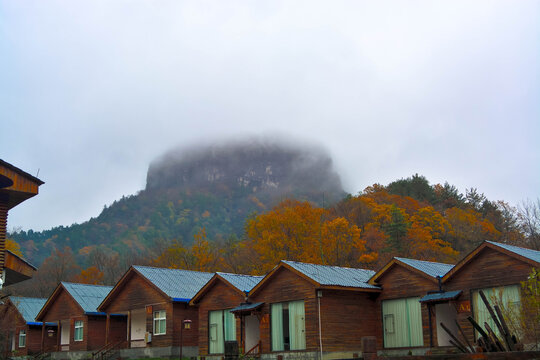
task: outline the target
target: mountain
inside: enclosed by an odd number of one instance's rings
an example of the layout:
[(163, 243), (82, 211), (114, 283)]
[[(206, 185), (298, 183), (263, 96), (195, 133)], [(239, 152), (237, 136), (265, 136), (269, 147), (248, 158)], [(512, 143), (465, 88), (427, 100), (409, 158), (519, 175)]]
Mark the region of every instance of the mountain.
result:
[(103, 250), (125, 254), (143, 253), (178, 240), (188, 245), (203, 226), (210, 240), (226, 239), (231, 236), (242, 237), (245, 219), (252, 214), (267, 210), (284, 198), (289, 197), (311, 201), (319, 205), (332, 203), (341, 199), (345, 194), (338, 174), (334, 171), (331, 157), (322, 149), (314, 146), (294, 145), (277, 141), (251, 139), (248, 140), (174, 149), (152, 162), (149, 167), (146, 188), (135, 195), (125, 197), (104, 208), (100, 215), (84, 223), (37, 232), (31, 230), (12, 233), (10, 237), (19, 243), (26, 258), (38, 266), (56, 248), (71, 247), (79, 263), (83, 265), (88, 255), (98, 246)]

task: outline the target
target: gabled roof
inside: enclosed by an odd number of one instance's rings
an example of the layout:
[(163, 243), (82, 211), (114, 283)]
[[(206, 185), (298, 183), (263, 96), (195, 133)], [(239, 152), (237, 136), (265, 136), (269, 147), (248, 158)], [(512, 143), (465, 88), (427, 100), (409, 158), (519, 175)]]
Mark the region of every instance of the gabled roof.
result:
[(386, 272), (396, 265), (400, 265), (433, 281), (438, 281), (436, 277), (442, 277), (455, 266), (450, 264), (434, 262), (398, 257), (394, 257), (380, 270), (369, 280), (369, 283), (374, 285)]
[(536, 267), (540, 266), (540, 251), (494, 242), (490, 241), (485, 241), (457, 263), (452, 270), (447, 273), (443, 278), (443, 282), (447, 281), (464, 266), (478, 256), (484, 249), (489, 248), (500, 252)]
[(109, 293), (113, 288), (110, 286), (95, 285), (61, 282), (56, 288), (36, 316), (36, 320), (40, 320), (48, 310), (51, 305), (56, 299), (62, 291), (65, 291), (74, 301), (79, 307), (83, 313), (88, 315), (97, 314), (104, 314), (98, 312), (97, 307)]
[(269, 273), (251, 290), (250, 295), (255, 293), (267, 282), (271, 279), (278, 269), (283, 267), (293, 271), (312, 283), (315, 287), (326, 288), (369, 291), (380, 291), (380, 287), (368, 283), (368, 280), (374, 275), (374, 271), (365, 269), (341, 267), (337, 266), (321, 265), (283, 260)]
[(66, 290), (80, 306), (85, 313), (94, 313), (98, 312), (97, 307), (109, 293), (113, 287), (109, 286), (93, 285), (83, 284), (62, 282), (62, 284)]
[(536, 263), (540, 264), (540, 251), (510, 245), (489, 241), (485, 242), (506, 250), (516, 254), (520, 256), (531, 260), (536, 262)]
[(165, 297), (174, 302), (189, 302), (202, 287), (211, 279), (214, 274), (212, 273), (194, 271), (177, 269), (161, 268), (132, 265), (126, 272), (98, 307), (98, 309), (104, 309), (107, 304), (118, 294), (129, 279), (136, 274), (140, 276)]
[(225, 273), (221, 272), (216, 272), (213, 276), (191, 299), (190, 304), (193, 305), (199, 301), (209, 290), (209, 289), (213, 287), (216, 282), (221, 281), (230, 286), (241, 295), (244, 295), (248, 292), (260, 282), (265, 276), (257, 276), (238, 274)]
[(178, 301), (189, 302), (202, 287), (211, 279), (214, 274), (213, 273), (176, 269), (160, 268), (141, 266), (133, 266), (133, 268), (174, 301)]
[(18, 297), (12, 296), (8, 298), (12, 304), (16, 307), (18, 311), (22, 316), (25, 322), (34, 322), (37, 315), (46, 302), (47, 298), (40, 298)]
[(238, 289), (243, 292), (248, 292), (260, 282), (265, 276), (257, 276), (238, 274), (225, 273), (221, 272), (215, 273), (227, 281), (232, 285)]

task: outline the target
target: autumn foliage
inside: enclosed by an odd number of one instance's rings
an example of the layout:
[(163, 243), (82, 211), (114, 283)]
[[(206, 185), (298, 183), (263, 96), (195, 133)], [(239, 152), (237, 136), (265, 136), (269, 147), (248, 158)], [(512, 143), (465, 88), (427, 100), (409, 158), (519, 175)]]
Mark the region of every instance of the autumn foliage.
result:
[[(204, 271), (221, 271), (239, 273), (265, 274), (282, 259), (320, 264), (378, 269), (395, 256), (455, 264), (461, 254), (469, 252), (485, 240), (497, 241), (528, 247), (530, 239), (538, 237), (537, 222), (529, 221), (529, 227), (523, 227), (524, 222), (506, 202), (491, 202), (472, 188), (464, 194), (459, 193), (456, 188), (448, 184), (431, 186), (424, 177), (416, 175), (411, 178), (399, 180), (386, 186), (374, 184), (355, 196), (350, 195), (329, 207), (324, 208), (307, 201), (285, 199), (269, 210), (262, 205), (259, 212), (247, 217), (242, 236), (232, 233), (229, 237), (208, 235), (205, 226), (193, 227), (191, 239), (157, 238), (152, 241), (152, 247), (136, 248), (137, 241), (128, 239), (132, 253), (119, 254), (102, 245), (88, 245), (78, 250), (78, 255), (89, 259), (84, 269), (79, 268), (69, 247), (59, 250), (55, 249), (42, 265), (32, 286), (45, 294), (62, 279), (94, 284), (114, 284), (130, 265), (135, 264)], [(213, 211), (201, 211), (201, 217), (212, 222)], [(11, 250), (18, 251), (18, 244), (14, 242), (10, 243)], [(181, 223), (185, 220), (170, 218), (171, 223)]]

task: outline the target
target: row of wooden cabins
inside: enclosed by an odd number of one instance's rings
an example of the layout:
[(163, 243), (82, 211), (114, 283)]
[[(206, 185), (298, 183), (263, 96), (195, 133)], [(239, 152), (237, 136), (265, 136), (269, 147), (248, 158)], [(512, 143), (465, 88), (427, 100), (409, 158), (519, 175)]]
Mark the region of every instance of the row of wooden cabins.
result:
[(450, 346), (449, 336), (439, 328), (442, 321), (454, 331), (456, 319), (470, 339), (475, 336), (473, 328), (466, 318), (472, 315), (481, 322), (489, 320), (483, 303), (479, 300), (478, 291), (483, 290), (489, 294), (501, 294), (506, 306), (520, 302), (520, 282), (526, 280), (532, 269), (540, 267), (540, 251), (486, 241), (455, 265), (400, 258), (394, 258), (379, 271), (281, 261), (266, 277), (132, 266), (114, 287), (61, 283), (48, 299), (12, 298), (6, 301), (1, 314), (6, 319), (9, 313), (13, 318), (8, 341), (11, 356), (35, 353), (52, 352), (55, 358), (78, 358), (118, 348), (122, 358), (141, 358), (145, 357), (222, 359), (228, 346), (237, 344), (240, 353), (268, 359), (300, 357), (329, 359), (362, 357), (361, 338), (375, 336), (377, 351), (384, 354), (423, 353), (433, 348)]

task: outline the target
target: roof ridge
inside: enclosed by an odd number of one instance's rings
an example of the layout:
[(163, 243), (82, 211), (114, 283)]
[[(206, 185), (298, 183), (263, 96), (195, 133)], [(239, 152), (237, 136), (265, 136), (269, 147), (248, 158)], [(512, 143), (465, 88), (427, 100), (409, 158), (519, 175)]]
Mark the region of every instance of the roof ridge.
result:
[(421, 262), (433, 264), (447, 265), (452, 266), (456, 266), (453, 264), (438, 262), (436, 262), (432, 261), (415, 259), (402, 257), (394, 257), (394, 259), (399, 260), (409, 260), (419, 262)]
[(7, 298), (14, 299), (12, 298), (24, 299), (28, 299), (43, 300), (47, 300), (47, 298), (30, 297), (22, 296), (10, 296)]
[(247, 277), (265, 277), (262, 275), (257, 275), (241, 274), (231, 273), (223, 272), (219, 272), (219, 271), (215, 274), (226, 275), (240, 276)]
[(61, 281), (61, 284), (75, 285), (82, 286), (102, 287), (108, 287), (112, 288), (113, 286), (110, 285), (94, 284), (77, 283), (71, 282)]
[(209, 274), (214, 274), (213, 272), (209, 272), (193, 270), (184, 269), (172, 268), (167, 268), (151, 266), (141, 265), (132, 265), (133, 268), (142, 268), (149, 269), (164, 270), (179, 271), (196, 273)]
[(293, 263), (309, 265), (325, 267), (331, 268), (348, 269), (355, 270), (374, 271), (370, 269), (359, 268), (349, 267), (334, 265), (324, 265), (312, 263), (295, 261), (289, 260), (281, 260), (282, 262), (289, 263)]
[(485, 242), (490, 243), (497, 246), (501, 247), (506, 246), (514, 248), (516, 248), (524, 250), (536, 252), (540, 253), (540, 251), (538, 250), (533, 249), (519, 246), (515, 245), (507, 244), (499, 242), (489, 241), (491, 240), (485, 240)]

